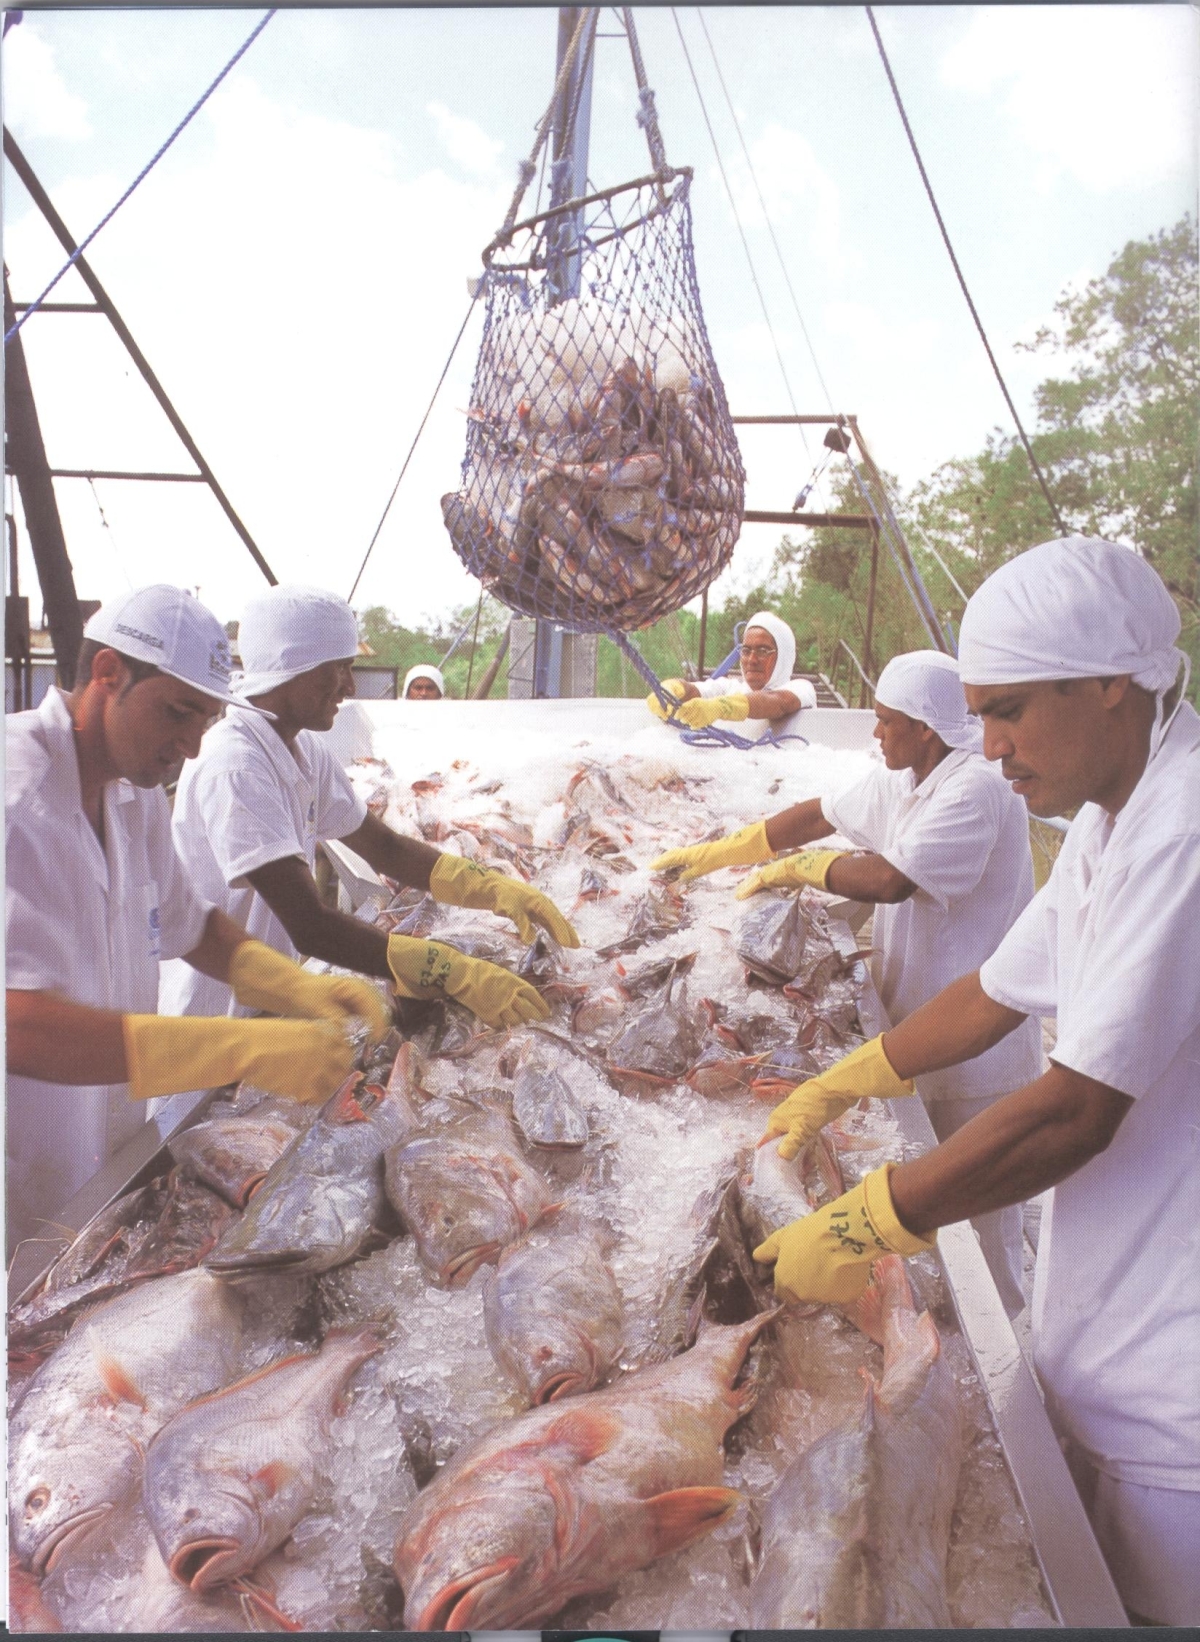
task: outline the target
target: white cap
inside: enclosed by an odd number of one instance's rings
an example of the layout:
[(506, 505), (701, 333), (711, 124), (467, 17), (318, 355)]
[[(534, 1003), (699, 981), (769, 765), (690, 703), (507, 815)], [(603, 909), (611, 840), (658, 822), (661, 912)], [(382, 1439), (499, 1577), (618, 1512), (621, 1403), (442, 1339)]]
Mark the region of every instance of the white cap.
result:
[(926, 650), (901, 654), (888, 662), (880, 675), (875, 691), (876, 704), (901, 712), (931, 728), (949, 748), (982, 751), (982, 726), (968, 713), (957, 660), (941, 652)]
[(329, 590), (294, 584), (274, 587), (246, 604), (239, 629), (238, 646), (244, 671), (237, 684), (239, 699), (262, 695), (325, 663), (353, 658), (358, 652), (358, 624), (349, 603)]
[(414, 680), (423, 679), (431, 681), (436, 685), (441, 695), (445, 696), (444, 678), (440, 669), (430, 664), (416, 664), (408, 669), (404, 679), (401, 694), (402, 699), (407, 699), (409, 686)]
[(239, 701), (230, 691), (231, 655), (229, 642), (219, 620), (193, 596), (169, 584), (153, 584), (112, 599), (93, 614), (85, 626), (83, 636), (134, 660), (153, 664), (162, 672), (224, 703)]

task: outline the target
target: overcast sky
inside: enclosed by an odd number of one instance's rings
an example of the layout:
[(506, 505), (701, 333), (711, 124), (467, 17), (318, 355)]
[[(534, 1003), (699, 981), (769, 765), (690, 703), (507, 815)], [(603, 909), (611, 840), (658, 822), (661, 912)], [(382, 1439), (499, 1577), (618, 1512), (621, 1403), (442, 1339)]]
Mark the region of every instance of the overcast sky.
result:
[[(462, 320), (481, 251), (498, 226), (552, 86), (557, 18), (554, 9), (282, 10), (87, 254), (277, 576), (348, 591)], [(975, 452), (1008, 415), (956, 284), (901, 127), (862, 7), (717, 7), (695, 8), (638, 7), (635, 17), (670, 161), (693, 166), (698, 279), (714, 350), (735, 413), (785, 412), (790, 405), (676, 28), (683, 30), (799, 410), (855, 412), (879, 463), (911, 485), (947, 460)], [(1013, 351), (1049, 319), (1060, 292), (1103, 272), (1115, 251), (1195, 210), (1197, 11), (1187, 5), (877, 7), (876, 15), (955, 248), (1020, 410), (1032, 422), (1032, 390), (1054, 361)], [(28, 12), (3, 43), (4, 117), (77, 240), (92, 229), (251, 30), (261, 11)], [(222, 619), (235, 617), (262, 577), (207, 492), (187, 486), (58, 480), (57, 491), (80, 596), (102, 598), (152, 579), (196, 587)], [(189, 460), (103, 319), (45, 314), (22, 330), (52, 466), (183, 471)], [(439, 495), (457, 486), (481, 311), (476, 310), (354, 601), (388, 606), (409, 622), (473, 601), (478, 588), (456, 561), (441, 523)], [(649, 170), (625, 38), (598, 41), (590, 175), (602, 187)], [(62, 252), (7, 166), (3, 248), (17, 301), (32, 299), (63, 262)], [(749, 507), (787, 508), (811, 469), (819, 439), (743, 430)], [(765, 566), (780, 531), (748, 526), (721, 587), (749, 585)], [(716, 70), (720, 65), (813, 350), (788, 293)], [(59, 301), (87, 296), (74, 273), (54, 293)], [(41, 606), (26, 552), (21, 584)], [(616, 13), (604, 12), (601, 33), (617, 34)]]

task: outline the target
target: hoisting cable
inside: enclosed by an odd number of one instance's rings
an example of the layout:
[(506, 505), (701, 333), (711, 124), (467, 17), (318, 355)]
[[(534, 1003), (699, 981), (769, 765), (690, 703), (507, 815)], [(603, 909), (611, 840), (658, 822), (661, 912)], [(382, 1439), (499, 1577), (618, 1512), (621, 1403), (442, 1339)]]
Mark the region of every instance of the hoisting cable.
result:
[(470, 699), (474, 665), (478, 641), (478, 635), (484, 592), (484, 587), (481, 580), (478, 601), (474, 619), (474, 630), (472, 641), (464, 699)]
[(510, 235), (515, 224), (522, 199), (536, 172), (538, 158), (549, 134), (557, 104), (568, 82), (583, 35), (595, 8), (587, 8), (582, 11), (558, 74), (547, 108), (537, 129), (534, 146), (528, 158), (520, 162), (517, 185), (502, 227), (492, 243), (496, 245), (503, 245)]
[(431, 398), (415, 434), (396, 481), (369, 543), (361, 565), (348, 594), (348, 601), (353, 598), (372, 552), (430, 415), (454, 357), (469, 322), (476, 298), (472, 296), (467, 311), (433, 391)]
[(1020, 419), (968, 288), (938, 205), (911, 126), (871, 7), (867, 5), (865, 9), (902, 122), (924, 186), (959, 284), (1044, 498), (1060, 536), (1068, 534)]
[(275, 15), (277, 10), (273, 7), (263, 17), (251, 33), (150, 160), (113, 206), (77, 247), (61, 269), (6, 333), (4, 340), (6, 345), (16, 334), (32, 313), (36, 312), (45, 299), (145, 178), (207, 101)]

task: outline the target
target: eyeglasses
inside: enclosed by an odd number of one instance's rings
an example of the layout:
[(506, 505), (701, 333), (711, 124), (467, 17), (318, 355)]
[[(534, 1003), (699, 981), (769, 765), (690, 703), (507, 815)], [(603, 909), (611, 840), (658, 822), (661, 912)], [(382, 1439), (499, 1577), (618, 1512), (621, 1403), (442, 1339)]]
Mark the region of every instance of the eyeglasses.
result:
[(740, 654), (743, 658), (751, 658), (755, 657), (768, 658), (777, 654), (777, 647), (773, 645), (768, 646), (750, 645), (741, 644), (739, 648)]

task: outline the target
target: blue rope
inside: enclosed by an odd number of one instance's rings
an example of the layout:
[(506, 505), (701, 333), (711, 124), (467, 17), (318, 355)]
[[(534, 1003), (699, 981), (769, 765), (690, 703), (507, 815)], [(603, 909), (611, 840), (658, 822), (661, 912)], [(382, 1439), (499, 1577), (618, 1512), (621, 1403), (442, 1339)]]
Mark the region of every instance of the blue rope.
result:
[(82, 241), (61, 269), (5, 335), (4, 342), (8, 344), (31, 314), (35, 312), (50, 293), (153, 168), (240, 59), (276, 13), (273, 7), (264, 16), (242, 45), (123, 194), (87, 237)]

